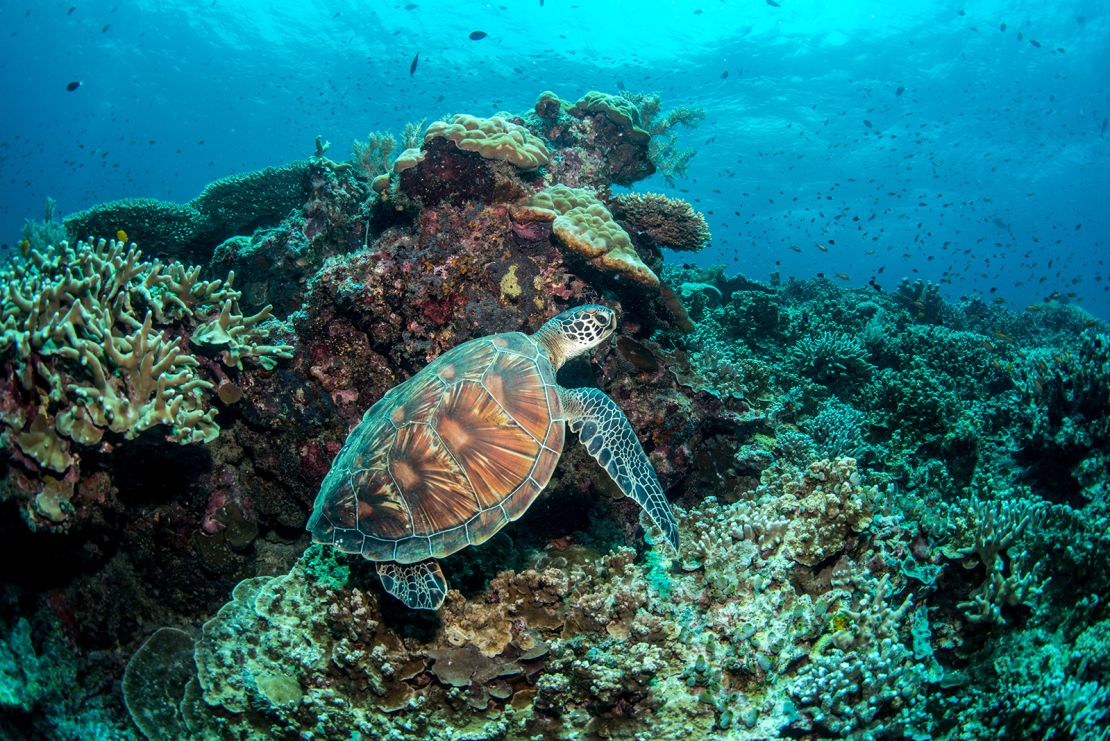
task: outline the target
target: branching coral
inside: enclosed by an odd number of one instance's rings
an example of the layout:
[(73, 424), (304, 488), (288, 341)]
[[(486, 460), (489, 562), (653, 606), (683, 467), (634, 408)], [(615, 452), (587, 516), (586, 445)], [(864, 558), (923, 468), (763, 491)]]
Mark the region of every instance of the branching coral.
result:
[(790, 351), (800, 373), (820, 383), (830, 383), (842, 380), (864, 378), (874, 369), (867, 357), (867, 351), (858, 339), (849, 335), (830, 332), (823, 332), (815, 336), (808, 336), (798, 341)]
[(625, 92), (622, 97), (632, 102), (638, 111), (642, 127), (650, 134), (649, 151), (649, 159), (664, 177), (668, 184), (673, 186), (677, 176), (686, 176), (686, 170), (690, 161), (696, 152), (691, 148), (681, 147), (674, 129), (679, 126), (690, 128), (696, 127), (705, 116), (703, 109), (696, 106), (681, 106), (661, 114), (661, 97), (656, 94)]
[[(200, 361), (184, 349), (190, 327), (194, 344), (221, 348), (226, 366), (241, 369), (244, 358), (268, 368), (292, 354), (291, 346), (262, 344), (269, 330), (261, 323), (270, 316), (268, 308), (249, 318), (238, 312), (238, 294), (227, 281), (200, 281), (200, 270), (174, 262), (145, 261), (135, 245), (103, 241), (51, 247), (4, 272), (0, 308), (0, 359), (10, 368), (11, 379), (2, 399), (4, 435), (31, 483), (27, 514), (32, 523), (61, 527), (69, 517), (64, 494), (79, 477), (76, 445), (95, 446), (110, 432), (127, 441), (152, 428), (165, 426), (168, 440), (179, 443), (210, 442), (219, 432), (214, 408), (208, 405), (215, 384), (200, 375)], [(44, 472), (66, 474), (63, 485)]]
[(697, 251), (706, 246), (712, 238), (705, 217), (685, 201), (653, 193), (616, 194), (609, 202), (615, 218), (626, 223), (634, 230), (645, 233), (657, 244), (676, 250)]
[(885, 575), (878, 583), (867, 588), (854, 607), (843, 610), (841, 621), (843, 626), (826, 641), (819, 641), (811, 657), (812, 662), (801, 668), (790, 692), (798, 707), (804, 727), (825, 729), (836, 737), (854, 736), (864, 728), (871, 732), (867, 737), (906, 736), (924, 713), (924, 688), (929, 678), (926, 669), (902, 641), (901, 634), (912, 604), (909, 596), (899, 604), (892, 601), (888, 579)]
[[(1030, 527), (1037, 528), (1043, 519), (1044, 510), (1025, 501), (972, 499), (966, 502), (967, 514), (974, 527), (974, 544), (958, 550), (957, 555), (963, 558), (974, 556), (987, 568), (987, 579), (971, 593), (971, 599), (957, 604), (969, 621), (1002, 624), (1006, 622), (1002, 614), (1003, 607), (1026, 603), (1040, 595), (1046, 583), (1037, 582), (1032, 571), (1021, 575), (1014, 562), (1021, 562), (1023, 554), (1010, 552)], [(1004, 555), (1011, 560), (1006, 562)]]

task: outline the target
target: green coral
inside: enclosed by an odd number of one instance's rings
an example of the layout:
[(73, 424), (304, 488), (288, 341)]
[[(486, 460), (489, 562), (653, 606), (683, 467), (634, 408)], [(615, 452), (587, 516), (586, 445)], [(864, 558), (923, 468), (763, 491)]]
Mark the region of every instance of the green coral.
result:
[(597, 91), (589, 91), (578, 100), (570, 110), (571, 115), (582, 116), (588, 113), (601, 115), (618, 126), (634, 141), (647, 142), (652, 135), (641, 126), (641, 114), (635, 102), (624, 97), (604, 93)]
[(147, 198), (119, 200), (96, 205), (64, 218), (64, 227), (71, 241), (98, 234), (116, 235), (122, 229), (129, 239), (145, 245), (156, 245), (170, 255), (184, 259), (207, 259), (215, 245), (234, 235), (248, 233), (261, 226), (279, 223), (293, 210), (302, 206), (310, 194), (310, 162), (298, 161), (287, 165), (229, 176), (209, 184), (196, 199), (183, 204)]

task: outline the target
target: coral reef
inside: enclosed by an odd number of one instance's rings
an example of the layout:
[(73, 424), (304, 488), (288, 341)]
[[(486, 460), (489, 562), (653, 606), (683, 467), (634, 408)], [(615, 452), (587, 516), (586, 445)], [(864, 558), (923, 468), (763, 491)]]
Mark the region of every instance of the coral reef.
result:
[[(662, 112), (657, 96), (587, 94), (573, 104), (548, 91), (521, 115), (456, 116), (383, 147), (385, 133), (352, 164), (328, 161), (325, 142), (268, 188), (249, 178), (212, 188), (193, 204), (94, 208), (100, 233), (164, 234), (166, 242), (142, 242), (200, 265), (148, 260), (126, 243), (36, 246), (5, 272), (0, 357), (7, 370), (0, 406), (8, 452), (0, 501), (0, 563), (14, 564), (0, 594), (0, 736), (67, 738), (369, 737), (402, 739), (521, 738), (1097, 738), (1105, 735), (1110, 649), (1110, 508), (1106, 483), (1108, 328), (1074, 307), (1049, 306), (1030, 319), (979, 301), (945, 302), (935, 285), (905, 282), (896, 292), (843, 288), (826, 279), (766, 283), (664, 262), (662, 248), (697, 248), (709, 234), (688, 203), (608, 190), (659, 170), (674, 178), (689, 160), (674, 132), (699, 120), (695, 108)], [(531, 331), (560, 310), (589, 301), (613, 306), (621, 321), (612, 341), (561, 369), (560, 384), (599, 387), (625, 411), (679, 517), (682, 550), (669, 555), (649, 522), (641, 543), (639, 515), (572, 436), (548, 487), (512, 529), (442, 561), (452, 589), (439, 613), (414, 615), (381, 591), (371, 563), (308, 543), (304, 526), (313, 500), (348, 432), (387, 391), (463, 340), (501, 332)]]

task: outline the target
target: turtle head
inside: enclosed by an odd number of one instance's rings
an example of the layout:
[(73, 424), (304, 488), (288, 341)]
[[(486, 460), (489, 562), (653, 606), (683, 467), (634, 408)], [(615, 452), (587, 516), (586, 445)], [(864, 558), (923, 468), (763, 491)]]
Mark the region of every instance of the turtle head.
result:
[(535, 339), (547, 349), (553, 365), (558, 369), (567, 360), (585, 353), (598, 345), (610, 336), (616, 328), (616, 316), (613, 310), (601, 305), (587, 304), (562, 312), (551, 319), (535, 334)]

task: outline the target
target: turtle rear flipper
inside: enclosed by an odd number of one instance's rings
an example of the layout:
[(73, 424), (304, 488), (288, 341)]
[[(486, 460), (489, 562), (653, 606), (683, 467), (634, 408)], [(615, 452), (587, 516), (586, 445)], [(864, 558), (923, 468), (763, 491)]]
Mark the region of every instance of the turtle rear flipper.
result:
[(376, 567), (384, 589), (412, 609), (420, 609), (437, 610), (443, 603), (447, 590), (447, 584), (439, 563), (433, 559), (412, 564), (400, 564), (393, 562), (379, 562)]
[(579, 435), (580, 441), (611, 477), (624, 494), (640, 504), (657, 526), (661, 528), (668, 542), (677, 550), (679, 542), (678, 526), (658, 479), (629, 422), (615, 402), (596, 387), (595, 388), (560, 389), (560, 400), (571, 430)]

